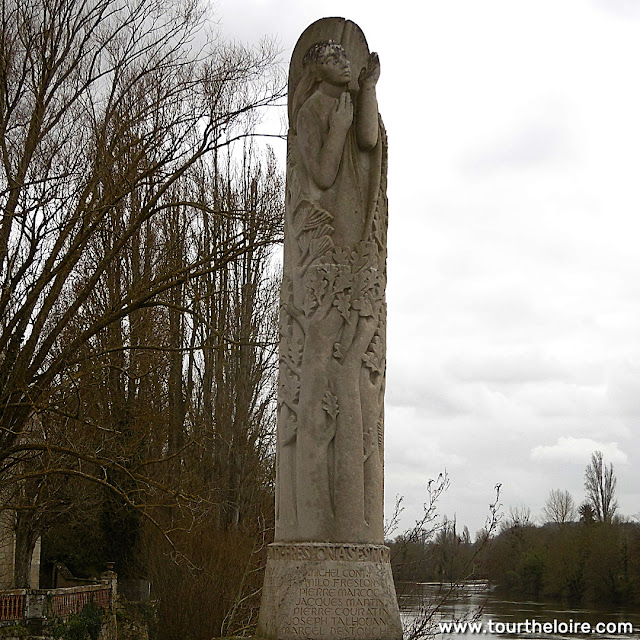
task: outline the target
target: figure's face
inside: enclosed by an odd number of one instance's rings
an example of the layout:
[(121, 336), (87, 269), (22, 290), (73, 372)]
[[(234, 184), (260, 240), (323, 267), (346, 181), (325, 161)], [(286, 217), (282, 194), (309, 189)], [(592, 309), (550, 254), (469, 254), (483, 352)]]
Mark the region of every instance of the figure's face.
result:
[(332, 47), (326, 50), (317, 64), (317, 69), (321, 79), (330, 84), (336, 86), (345, 86), (349, 84), (351, 77), (350, 63), (344, 50)]

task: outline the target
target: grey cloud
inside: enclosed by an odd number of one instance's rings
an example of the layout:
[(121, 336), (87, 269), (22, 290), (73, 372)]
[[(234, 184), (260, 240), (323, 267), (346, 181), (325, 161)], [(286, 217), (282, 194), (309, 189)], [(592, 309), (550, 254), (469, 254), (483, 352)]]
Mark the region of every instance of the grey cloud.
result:
[(640, 19), (640, 3), (636, 0), (592, 0), (593, 4), (598, 8), (620, 17), (627, 18), (633, 18)]
[(607, 383), (607, 395), (612, 407), (615, 407), (620, 414), (627, 416), (640, 417), (640, 365), (628, 363), (625, 365), (619, 365), (612, 370)]
[(603, 452), (607, 461), (626, 465), (629, 461), (628, 455), (620, 449), (617, 442), (599, 442), (589, 438), (578, 438), (570, 437), (559, 437), (554, 445), (538, 445), (531, 450), (530, 459), (535, 462), (548, 462), (557, 463), (562, 462), (583, 464), (585, 460), (588, 461), (592, 452), (599, 450)]
[(556, 109), (549, 109), (526, 122), (522, 123), (506, 134), (481, 148), (471, 152), (461, 162), (462, 172), (468, 174), (484, 174), (506, 170), (520, 170), (564, 163), (570, 160), (574, 154), (571, 132), (563, 113)]
[(517, 352), (512, 354), (494, 355), (478, 355), (454, 358), (450, 360), (446, 366), (447, 371), (457, 380), (461, 382), (483, 382), (493, 384), (518, 384), (547, 382), (553, 380), (566, 380), (568, 375), (564, 367), (557, 361), (535, 353)]
[(602, 385), (594, 384), (582, 384), (574, 380), (573, 383), (558, 382), (540, 386), (532, 391), (530, 395), (522, 400), (528, 401), (535, 411), (535, 415), (540, 418), (544, 418), (546, 423), (551, 426), (557, 423), (559, 428), (567, 428), (572, 425), (582, 425), (578, 428), (584, 433), (588, 426), (594, 423), (599, 424), (604, 420), (608, 419), (609, 413), (604, 402), (604, 391)]
[(417, 407), (431, 415), (450, 417), (470, 414), (473, 409), (469, 401), (452, 386), (448, 387), (441, 382), (429, 381), (422, 379), (413, 379), (397, 380), (394, 376), (390, 376), (390, 383), (387, 387), (386, 396), (386, 403), (399, 407)]

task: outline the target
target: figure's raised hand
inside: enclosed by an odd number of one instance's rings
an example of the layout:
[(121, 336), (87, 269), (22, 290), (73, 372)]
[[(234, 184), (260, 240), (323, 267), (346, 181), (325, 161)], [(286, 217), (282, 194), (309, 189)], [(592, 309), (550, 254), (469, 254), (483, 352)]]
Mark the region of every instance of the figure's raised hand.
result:
[(330, 128), (333, 129), (337, 128), (346, 133), (351, 125), (353, 120), (354, 110), (350, 94), (347, 92), (343, 92), (338, 100), (336, 106), (330, 113)]
[(362, 88), (366, 85), (375, 86), (380, 76), (380, 63), (378, 54), (376, 52), (372, 52), (369, 56), (366, 66), (361, 69), (358, 80), (360, 88)]

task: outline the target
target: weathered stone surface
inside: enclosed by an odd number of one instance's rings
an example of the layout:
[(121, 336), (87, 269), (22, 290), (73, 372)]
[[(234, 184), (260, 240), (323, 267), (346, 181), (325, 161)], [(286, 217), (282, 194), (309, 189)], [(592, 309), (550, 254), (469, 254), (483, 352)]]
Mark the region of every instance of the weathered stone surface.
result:
[(293, 51), (289, 77), (289, 121), (283, 274), (281, 293), (276, 496), (276, 544), (270, 546), (257, 635), (270, 639), (311, 638), (361, 638), (400, 639), (402, 632), (387, 547), (383, 547), (383, 451), (386, 354), (386, 266), (387, 200), (386, 195), (387, 139), (377, 106), (376, 89), (381, 64), (357, 25), (341, 18), (324, 18), (306, 28)]
[(369, 53), (365, 37), (355, 23), (339, 18), (327, 18), (314, 23), (303, 33), (292, 55), (289, 84), (289, 122), (284, 257), (280, 312), (280, 364), (278, 408), (276, 540), (383, 543), (383, 407), (386, 360), (386, 239), (387, 217), (386, 186), (386, 136), (378, 113), (375, 89), (380, 70), (378, 55)]
[(295, 544), (270, 544), (263, 599), (257, 635), (264, 638), (287, 640), (304, 638), (381, 639), (401, 639), (402, 635), (389, 559), (389, 549), (381, 545)]

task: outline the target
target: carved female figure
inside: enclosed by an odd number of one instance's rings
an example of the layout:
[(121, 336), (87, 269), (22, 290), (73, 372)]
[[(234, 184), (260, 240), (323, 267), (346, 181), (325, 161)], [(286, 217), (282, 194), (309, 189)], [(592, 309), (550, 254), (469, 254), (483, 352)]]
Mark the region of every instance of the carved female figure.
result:
[(355, 88), (346, 49), (335, 41), (327, 40), (311, 44), (302, 60), (302, 75), (290, 94), (284, 270), (281, 301), (281, 331), (277, 466), (277, 507), (276, 540), (382, 543), (382, 448), (385, 357), (386, 181), (386, 139), (378, 113), (375, 89), (380, 71), (378, 55), (367, 54)]

